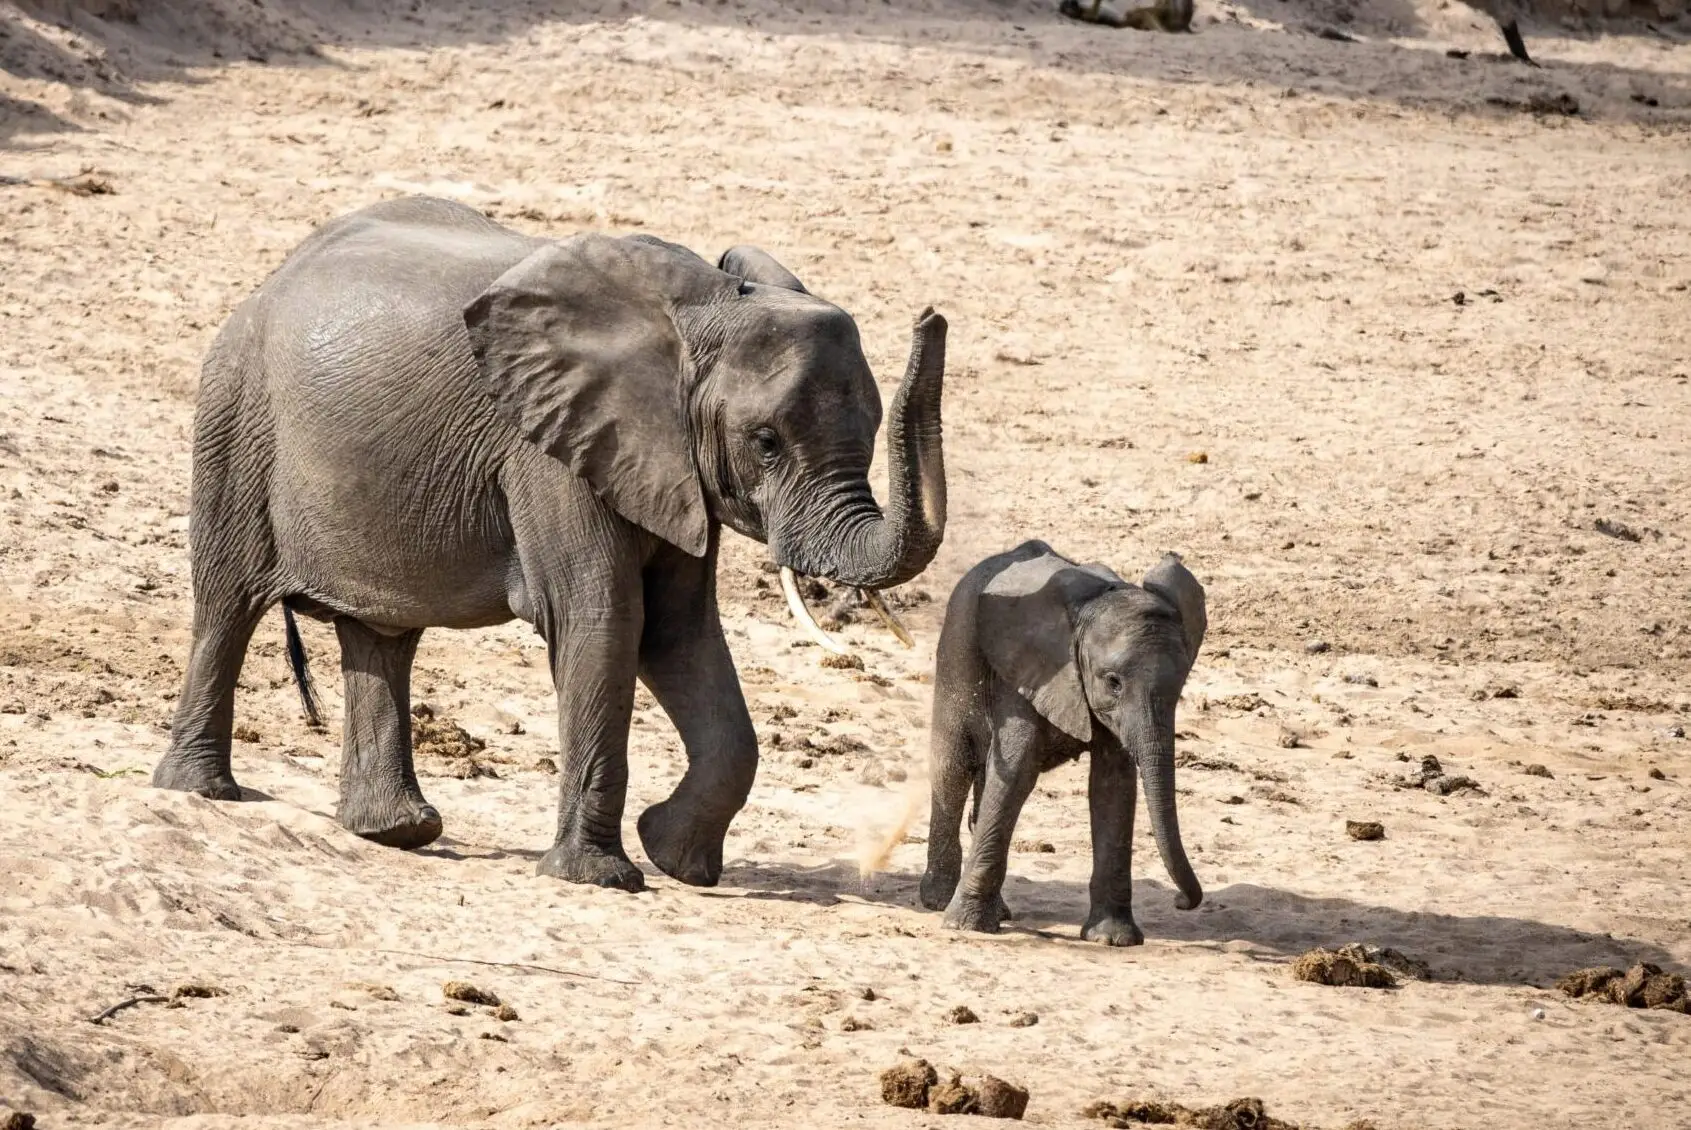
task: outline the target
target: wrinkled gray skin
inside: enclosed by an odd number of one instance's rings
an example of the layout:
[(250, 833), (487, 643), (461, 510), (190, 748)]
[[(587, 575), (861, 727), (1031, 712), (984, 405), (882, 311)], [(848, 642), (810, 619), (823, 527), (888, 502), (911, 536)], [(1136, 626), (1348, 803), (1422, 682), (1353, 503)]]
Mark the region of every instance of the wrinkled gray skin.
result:
[(195, 602), (192, 651), (167, 753), (153, 774), (155, 786), (238, 800), (230, 755), (234, 690), (251, 633), (271, 605), (334, 622), (341, 644), (346, 701), (338, 819), (356, 834), (400, 848), (422, 847), (442, 833), (441, 815), (423, 798), (412, 766), (408, 675), (424, 628), (473, 628), (524, 618), (547, 640), (559, 708), (561, 798), (556, 841), (537, 869), (566, 880), (639, 891), (644, 879), (622, 847), (628, 736), (636, 677), (650, 689), (680, 732), (689, 766), (672, 796), (642, 813), (637, 828), (647, 855), (664, 873), (696, 886), (719, 881), (724, 836), (756, 775), (757, 742), (719, 619), (714, 581), (721, 524), (766, 543), (776, 564), (869, 589), (899, 584), (922, 571), (941, 542), (945, 517), (940, 417), (945, 321), (928, 310), (917, 323), (910, 366), (888, 424), (890, 494), (883, 514), (866, 480), (882, 406), (853, 321), (757, 249), (731, 249), (716, 267), (683, 248), (647, 237), (530, 239), (453, 202), (408, 197), (337, 218), (309, 237), (227, 321), (205, 361), (195, 432), (190, 542)]
[[(1175, 709), (1207, 626), (1203, 588), (1173, 553), (1165, 556), (1136, 587), (1101, 565), (1077, 565), (1038, 540), (981, 561), (960, 580), (950, 599), (937, 651), (931, 743), (932, 809), (927, 870), (920, 887), (923, 906), (946, 910), (946, 926), (995, 934), (1010, 914), (1001, 897), (1013, 827), (1040, 774), (1088, 752), (1093, 868), (1084, 938), (1110, 945), (1138, 945), (1144, 938), (1132, 915), (1130, 863), (1138, 778), (1142, 776), (1155, 839), (1183, 910), (1197, 907), (1203, 894), (1182, 847), (1176, 814), (1174, 760)], [(959, 828), (972, 791), (972, 843), (965, 868)]]

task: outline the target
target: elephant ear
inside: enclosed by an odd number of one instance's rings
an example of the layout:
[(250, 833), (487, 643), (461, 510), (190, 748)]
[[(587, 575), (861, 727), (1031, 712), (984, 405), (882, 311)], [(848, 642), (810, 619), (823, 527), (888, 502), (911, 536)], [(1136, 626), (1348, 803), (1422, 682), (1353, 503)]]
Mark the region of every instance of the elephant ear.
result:
[(1122, 585), (1108, 570), (1079, 566), (1057, 554), (1042, 542), (1032, 541), (1005, 555), (1003, 564), (982, 588), (978, 617), (980, 647), (991, 669), (1030, 701), (1043, 718), (1073, 738), (1086, 743), (1092, 736), (1092, 719), (1074, 652), (1083, 607), (1102, 593)]
[(809, 293), (800, 280), (772, 256), (761, 249), (750, 245), (738, 245), (723, 253), (718, 263), (719, 270), (750, 283), (780, 287), (803, 294)]
[(1186, 645), (1188, 671), (1195, 660), (1207, 630), (1207, 619), (1204, 588), (1194, 575), (1186, 569), (1178, 555), (1171, 552), (1166, 554), (1143, 578), (1142, 587), (1173, 605), (1179, 614)]
[(732, 286), (731, 281), (687, 250), (648, 238), (622, 239), (588, 233), (543, 246), (510, 269), (465, 308), (464, 319), (481, 377), (500, 417), (591, 485), (596, 494), (625, 518), (697, 557), (707, 550), (709, 520), (685, 421), (685, 346), (674, 321), (678, 307), (708, 300), (711, 290)]

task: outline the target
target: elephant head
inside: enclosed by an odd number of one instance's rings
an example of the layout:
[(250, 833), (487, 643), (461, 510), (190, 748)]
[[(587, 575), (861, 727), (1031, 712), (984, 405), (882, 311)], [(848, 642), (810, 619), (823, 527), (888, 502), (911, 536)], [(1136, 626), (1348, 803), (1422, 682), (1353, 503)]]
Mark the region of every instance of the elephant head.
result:
[[(1198, 906), (1203, 892), (1183, 849), (1176, 812), (1174, 765), (1175, 710), (1207, 629), (1204, 588), (1173, 553), (1167, 554), (1135, 587), (1101, 565), (1075, 565), (1038, 543), (1031, 543), (1037, 552), (1001, 571), (982, 591), (980, 639), (987, 661), (999, 676), (1012, 684), (1052, 726), (1093, 749), (1116, 747), (1134, 761), (1143, 784), (1148, 814), (1164, 866), (1179, 891), (1176, 905), (1185, 910)], [(1095, 814), (1109, 808), (1092, 797)], [(1127, 875), (1112, 878), (1125, 884)]]
[(792, 583), (795, 571), (872, 591), (902, 583), (923, 571), (943, 540), (946, 506), (940, 418), (946, 321), (929, 309), (917, 318), (907, 373), (893, 403), (887, 438), (889, 486), (886, 509), (877, 506), (867, 478), (883, 406), (852, 317), (817, 297), (768, 254), (749, 246), (730, 249), (715, 267), (685, 248), (646, 236), (619, 238), (590, 234), (547, 243), (502, 275), (466, 308), (465, 321), (483, 380), (501, 417), (580, 476), (620, 515), (696, 557), (708, 551), (712, 518), (767, 545), (802, 624), (821, 636)]

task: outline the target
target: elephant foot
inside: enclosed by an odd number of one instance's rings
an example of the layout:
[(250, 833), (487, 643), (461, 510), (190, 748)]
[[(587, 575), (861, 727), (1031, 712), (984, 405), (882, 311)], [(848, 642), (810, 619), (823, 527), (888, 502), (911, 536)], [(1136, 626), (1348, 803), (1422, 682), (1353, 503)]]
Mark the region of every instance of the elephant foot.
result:
[(990, 900), (961, 898), (955, 899), (947, 909), (943, 922), (946, 928), (993, 934), (1000, 933), (1002, 923), (1011, 919), (1012, 915), (1001, 896), (994, 895)]
[(156, 788), (193, 793), (212, 800), (237, 801), (241, 800), (241, 791), (229, 770), (213, 768), (208, 762), (189, 758), (173, 751), (166, 754), (156, 767), (151, 780), (152, 786)]
[(1080, 933), (1084, 940), (1111, 946), (1135, 946), (1144, 944), (1144, 936), (1128, 911), (1113, 913), (1095, 913), (1089, 916)]
[(619, 848), (615, 851), (569, 842), (559, 842), (543, 856), (536, 868), (537, 874), (570, 882), (638, 893), (645, 889), (644, 875)]
[(931, 910), (944, 910), (949, 906), (958, 882), (958, 876), (940, 876), (931, 871), (923, 875), (919, 889), (919, 901), (924, 908)]
[(343, 799), (338, 814), (339, 821), (348, 831), (379, 845), (405, 850), (415, 850), (434, 842), (443, 833), (443, 820), (438, 810), (419, 796), (384, 802), (359, 799)]
[(664, 873), (687, 885), (712, 888), (719, 882), (723, 866), (723, 838), (719, 835), (711, 835), (696, 824), (678, 817), (668, 800), (646, 809), (637, 821), (638, 834), (648, 858)]

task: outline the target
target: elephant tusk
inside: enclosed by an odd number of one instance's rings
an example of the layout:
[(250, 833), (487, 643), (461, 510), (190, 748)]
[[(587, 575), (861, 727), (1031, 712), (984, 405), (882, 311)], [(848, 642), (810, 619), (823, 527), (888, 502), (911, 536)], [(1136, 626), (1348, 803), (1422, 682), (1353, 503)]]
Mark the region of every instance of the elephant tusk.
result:
[(914, 639), (903, 624), (902, 624), (877, 590), (867, 589), (859, 589), (867, 603), (876, 613), (888, 629), (900, 642), (905, 648), (914, 648)]
[(809, 637), (818, 645), (831, 652), (841, 655), (849, 654), (849, 650), (834, 639), (816, 623), (797, 588), (796, 576), (792, 569), (786, 566), (780, 566), (779, 574), (782, 588), (790, 611)]

